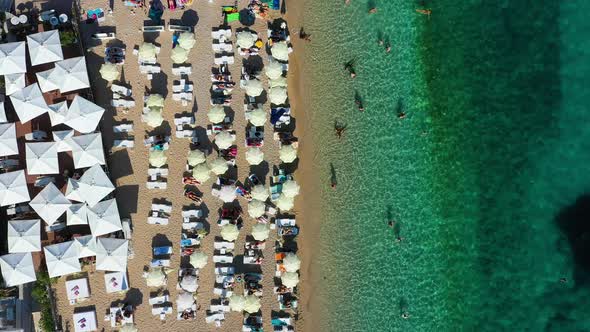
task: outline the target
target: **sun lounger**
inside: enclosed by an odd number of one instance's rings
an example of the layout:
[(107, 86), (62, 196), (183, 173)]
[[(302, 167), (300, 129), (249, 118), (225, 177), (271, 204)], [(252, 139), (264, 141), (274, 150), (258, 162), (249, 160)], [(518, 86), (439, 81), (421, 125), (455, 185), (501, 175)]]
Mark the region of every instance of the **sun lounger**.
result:
[(160, 65), (156, 63), (156, 59), (150, 59), (149, 61), (145, 61), (145, 59), (139, 67), (141, 73), (146, 74), (153, 74), (160, 73), (161, 69)]
[(131, 108), (135, 107), (135, 102), (134, 100), (118, 99), (112, 99), (111, 101), (111, 105), (116, 108)]
[(25, 134), (25, 140), (30, 141), (39, 141), (46, 140), (48, 137), (46, 132), (39, 130), (34, 130), (33, 132)]
[(40, 176), (39, 178), (38, 176), (34, 183), (34, 187), (44, 187), (51, 182), (51, 183), (55, 183), (55, 178), (51, 176)]
[(167, 302), (169, 302), (169, 295), (163, 295), (161, 296), (153, 297), (149, 299), (149, 304), (153, 306), (156, 305), (163, 304)]
[(261, 265), (262, 263), (262, 259), (260, 258), (255, 257), (243, 256), (243, 264)]
[(215, 313), (212, 314), (207, 316), (206, 319), (206, 323), (212, 323), (216, 321), (220, 321), (225, 319), (225, 315), (221, 312), (216, 312), (218, 311), (210, 310)]
[(156, 256), (167, 255), (171, 255), (172, 253), (172, 246), (161, 246), (159, 247), (154, 247), (153, 250), (153, 255)]
[(215, 57), (214, 62), (216, 65), (229, 64), (234, 64), (234, 56), (232, 55), (226, 55), (216, 54)]
[(92, 35), (92, 38), (98, 40), (107, 40), (114, 39), (116, 38), (116, 34), (113, 32), (109, 32), (111, 33), (96, 33)]
[(166, 305), (164, 306), (158, 305), (153, 307), (152, 308), (152, 315), (168, 314), (172, 314), (173, 310), (172, 306)]
[(190, 75), (192, 72), (192, 68), (189, 64), (189, 66), (185, 66), (173, 67), (172, 69), (172, 73), (176, 76), (186, 75)]
[(176, 138), (188, 138), (192, 139), (194, 136), (196, 139), (196, 133), (194, 129), (185, 129), (181, 130), (176, 130), (175, 134)]
[(221, 263), (225, 264), (232, 263), (233, 261), (233, 255), (229, 254), (230, 255), (214, 255), (212, 259), (214, 263)]
[(168, 259), (152, 259), (150, 263), (150, 267), (170, 267), (170, 260)]
[(159, 225), (168, 225), (169, 221), (169, 219), (168, 218), (158, 217), (148, 217), (148, 224)]
[(3, 169), (18, 167), (20, 163), (18, 159), (2, 159), (4, 160), (0, 160), (0, 168), (5, 168)]
[(233, 291), (231, 290), (226, 289), (222, 288), (214, 288), (214, 294), (226, 298), (230, 297), (233, 295)]
[[(144, 144), (145, 146), (149, 146), (156, 143), (156, 137), (154, 136), (150, 136), (144, 140)], [(163, 138), (163, 141), (167, 143), (170, 142), (170, 136), (167, 136)]]
[(275, 220), (275, 224), (279, 227), (291, 226), (295, 226), (296, 224), (296, 219), (294, 218), (278, 218), (276, 219)]
[(67, 225), (63, 222), (58, 222), (49, 226), (45, 226), (45, 231), (48, 232), (53, 232), (61, 230), (65, 228), (66, 226)]
[(128, 97), (132, 95), (132, 90), (124, 86), (116, 84), (112, 84), (111, 87), (111, 91), (119, 94)]
[(155, 204), (155, 203), (151, 205), (151, 210), (153, 211), (157, 211), (161, 212), (170, 213), (172, 212), (172, 205), (164, 204)]
[(128, 133), (133, 132), (133, 124), (129, 123), (130, 124), (121, 124), (113, 126), (113, 132), (118, 133)]
[(213, 51), (216, 52), (231, 52), (233, 49), (233, 47), (231, 43), (213, 43), (212, 46)]
[(182, 211), (182, 217), (185, 218), (200, 218), (204, 215), (203, 214), (202, 210), (198, 209), (195, 209), (191, 210), (186, 210)]
[(158, 181), (150, 182), (149, 180), (146, 184), (147, 189), (152, 189), (150, 190), (156, 189), (160, 189), (165, 190), (167, 187), (167, 183), (165, 182), (156, 182)]
[[(168, 168), (148, 168), (148, 175), (153, 176), (151, 175), (156, 175), (164, 177), (168, 176)], [(154, 206), (152, 203), (152, 207)]]
[(182, 225), (182, 229), (185, 230), (192, 231), (205, 228), (204, 227), (204, 224), (200, 222), (183, 222)]
[(235, 281), (235, 277), (232, 275), (216, 275), (216, 277), (215, 282), (219, 284), (228, 283), (232, 283)]
[(162, 25), (158, 25), (156, 26), (142, 26), (142, 32), (155, 32), (159, 33), (160, 32), (165, 31), (165, 27)]
[(191, 126), (195, 124), (195, 120), (194, 116), (182, 116), (184, 117), (179, 117), (174, 119), (174, 123), (176, 126), (183, 125), (189, 125)]
[(168, 24), (168, 31), (177, 32), (181, 32), (179, 31), (186, 32), (192, 32), (192, 27), (186, 26), (176, 25)]
[(235, 267), (231, 266), (229, 267), (216, 267), (215, 270), (215, 274), (218, 275), (234, 275), (235, 273)]
[(122, 218), (121, 221), (123, 234), (124, 234), (125, 239), (129, 239), (128, 240), (132, 238), (131, 221), (129, 218)]
[(22, 214), (30, 212), (31, 210), (28, 204), (15, 204), (17, 205), (12, 205), (8, 207), (6, 211), (7, 215), (11, 215), (10, 216), (18, 214)]
[(122, 140), (114, 140), (113, 143), (113, 148), (133, 148), (134, 146), (134, 141), (129, 139), (126, 139)]
[(211, 37), (212, 39), (229, 38), (227, 39), (231, 38), (232, 35), (231, 30), (230, 28), (226, 29), (221, 28), (213, 28), (212, 30)]
[(192, 238), (187, 238), (185, 239), (181, 239), (180, 241), (180, 245), (182, 248), (186, 248), (198, 246), (200, 245), (200, 241), (198, 239)]

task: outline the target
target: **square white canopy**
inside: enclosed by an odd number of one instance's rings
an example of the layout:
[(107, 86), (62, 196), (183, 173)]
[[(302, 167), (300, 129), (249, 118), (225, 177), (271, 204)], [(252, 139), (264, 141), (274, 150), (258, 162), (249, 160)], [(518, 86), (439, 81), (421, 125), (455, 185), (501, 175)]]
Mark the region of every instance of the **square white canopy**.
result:
[(64, 77), (59, 77), (56, 73), (54, 68), (36, 73), (37, 81), (42, 92), (47, 92), (59, 89), (60, 80)]
[(67, 211), (71, 204), (71, 203), (55, 185), (51, 182), (50, 182), (28, 203), (42, 219), (50, 226), (54, 224), (60, 216)]
[(0, 267), (5, 284), (10, 287), (36, 281), (36, 276), (33, 265), (32, 254), (30, 253), (17, 253), (0, 256)]
[(79, 253), (79, 258), (89, 257), (94, 256), (96, 256), (96, 238), (91, 235), (84, 235), (86, 236), (82, 236), (76, 237), (74, 239), (75, 243), (78, 247)]
[(93, 133), (91, 134), (75, 136), (68, 140), (68, 142), (72, 149), (73, 159), (75, 168), (77, 169), (90, 167), (96, 164), (105, 165), (105, 160), (102, 141), (102, 137), (100, 133)]
[(27, 73), (25, 51), (25, 42), (13, 42), (9, 43), (0, 44), (0, 75), (4, 75), (22, 73)]
[(25, 143), (26, 160), (27, 168), (27, 173), (31, 175), (34, 174), (59, 174), (59, 167), (57, 151), (57, 146), (55, 142), (34, 142), (32, 143)]
[(128, 247), (128, 240), (112, 238), (97, 238), (96, 263), (96, 270), (125, 272), (127, 267)]
[(22, 89), (26, 86), (25, 78), (25, 74), (23, 73), (19, 73), (15, 74), (8, 74), (4, 76), (5, 80), (5, 89), (6, 95), (10, 95), (17, 91), (18, 91)]
[(88, 278), (79, 278), (81, 279), (66, 280), (65, 284), (67, 295), (68, 300), (75, 300), (88, 298), (90, 295), (88, 284)]
[(9, 253), (37, 252), (41, 250), (41, 235), (40, 219), (33, 219), (31, 220), (9, 220), (7, 232), (8, 248)]
[(122, 226), (116, 201), (115, 199), (110, 199), (99, 203), (88, 209), (88, 223), (90, 227), (92, 235), (96, 237), (118, 231), (122, 230)]
[(68, 112), (68, 107), (66, 101), (64, 101), (57, 103), (48, 105), (48, 112), (52, 126), (56, 126), (64, 123), (66, 116)]
[(94, 206), (105, 197), (112, 192), (115, 188), (103, 169), (100, 164), (95, 164), (84, 172), (78, 181), (78, 185), (80, 193), (80, 197), (90, 206)]
[(78, 246), (74, 244), (74, 241), (68, 241), (52, 245), (48, 245), (44, 247), (45, 256), (48, 273), (51, 278), (79, 272), (81, 272), (81, 266), (78, 258), (79, 254), (78, 250)]
[(84, 56), (77, 57), (66, 59), (55, 63), (54, 76), (59, 78), (58, 83), (60, 92), (63, 93), (81, 89), (89, 88), (90, 86), (87, 70), (85, 58)]
[(0, 174), (0, 206), (5, 206), (30, 201), (30, 198), (29, 194), (24, 170), (18, 170), (20, 171), (9, 172)]
[(15, 92), (9, 97), (21, 123), (25, 123), (47, 112), (49, 109), (40, 89), (38, 84), (35, 83)]
[(31, 60), (31, 64), (34, 66), (41, 64), (63, 60), (63, 54), (58, 30), (52, 30), (48, 31), (27, 35), (27, 43)]
[(19, 154), (18, 146), (16, 136), (16, 127), (14, 123), (4, 123), (0, 125), (0, 156), (6, 156), (15, 155)]
[(84, 225), (88, 224), (88, 216), (87, 218), (88, 210), (88, 206), (84, 203), (77, 203), (75, 204), (71, 204), (66, 212), (67, 212), (67, 226), (76, 225)]
[(97, 127), (105, 111), (105, 109), (97, 105), (78, 95), (77, 94), (69, 107), (64, 120), (64, 123), (68, 126), (84, 134), (93, 132)]
[(129, 289), (129, 285), (127, 276), (126, 272), (113, 272), (104, 274), (105, 288), (107, 293), (112, 293), (124, 291)]
[(74, 313), (73, 317), (74, 331), (77, 332), (96, 331), (97, 329), (96, 315), (95, 311), (89, 311), (83, 312)]

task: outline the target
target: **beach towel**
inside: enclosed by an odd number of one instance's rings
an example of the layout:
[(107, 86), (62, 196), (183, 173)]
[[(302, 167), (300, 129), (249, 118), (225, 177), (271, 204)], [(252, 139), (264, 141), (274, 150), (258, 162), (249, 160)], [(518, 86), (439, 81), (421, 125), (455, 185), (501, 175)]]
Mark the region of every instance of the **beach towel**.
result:
[(279, 108), (277, 109), (272, 109), (271, 112), (271, 118), (270, 120), (271, 124), (275, 125), (279, 120), (286, 112), (287, 111), (283, 108)]
[(240, 17), (240, 14), (238, 13), (231, 13), (226, 15), (227, 19), (227, 23), (230, 23), (235, 21), (239, 21)]

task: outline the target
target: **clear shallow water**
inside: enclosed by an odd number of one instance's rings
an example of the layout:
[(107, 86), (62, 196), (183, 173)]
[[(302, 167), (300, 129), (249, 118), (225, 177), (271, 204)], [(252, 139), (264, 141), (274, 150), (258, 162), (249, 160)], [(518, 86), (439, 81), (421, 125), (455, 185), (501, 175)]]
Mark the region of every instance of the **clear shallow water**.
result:
[[(367, 2), (353, 0), (349, 8), (339, 0), (315, 2), (304, 25), (314, 38), (309, 55), (314, 109), (308, 115), (317, 144), (314, 161), (324, 180), (318, 186), (325, 205), (317, 265), (322, 269), (322, 286), (318, 296), (326, 305), (321, 328), (326, 331), (581, 331), (590, 330), (590, 298), (587, 256), (573, 252), (572, 245), (580, 252), (589, 252), (587, 235), (590, 230), (590, 203), (578, 199), (590, 190), (590, 131), (587, 101), (590, 96), (589, 23), (585, 16), (590, 4), (582, 1), (532, 3), (523, 1), (502, 1), (491, 4), (481, 1), (424, 1), (434, 11), (430, 20), (414, 12), (420, 2), (378, 1), (378, 14), (367, 15)], [(344, 63), (356, 57), (358, 78), (350, 80), (342, 69)], [(335, 119), (348, 124), (344, 139), (340, 143), (332, 132)], [(403, 241), (397, 244), (393, 230), (385, 225), (389, 215), (397, 221)], [(393, 51), (388, 55), (377, 43), (379, 33), (391, 40)], [(360, 114), (354, 107), (355, 90), (363, 97), (366, 111)], [(336, 171), (338, 186), (336, 192), (328, 187), (331, 163)], [(401, 121), (395, 114), (400, 108), (408, 115)], [(405, 309), (412, 317), (404, 321), (399, 315)], [(560, 277), (568, 277), (568, 284), (559, 283)]]

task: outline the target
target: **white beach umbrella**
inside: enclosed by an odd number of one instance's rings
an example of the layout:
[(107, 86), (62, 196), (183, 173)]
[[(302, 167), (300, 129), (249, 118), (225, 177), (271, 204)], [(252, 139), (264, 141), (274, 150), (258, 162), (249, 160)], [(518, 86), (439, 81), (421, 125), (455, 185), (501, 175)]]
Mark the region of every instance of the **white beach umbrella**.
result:
[(285, 89), (288, 85), (288, 82), (286, 77), (282, 77), (282, 76), (280, 77), (275, 79), (269, 80), (269, 84), (270, 88), (281, 87), (285, 87)]
[(207, 255), (202, 252), (194, 252), (194, 253), (190, 255), (190, 264), (194, 267), (192, 268), (200, 269), (206, 266), (208, 258)]
[(162, 287), (166, 285), (167, 281), (167, 276), (162, 267), (156, 267), (151, 270), (145, 274), (146, 282), (148, 287)]
[(57, 222), (57, 219), (67, 211), (71, 203), (51, 181), (28, 203), (34, 211), (50, 226)]
[(210, 169), (214, 174), (219, 175), (226, 173), (229, 168), (227, 161), (220, 157), (211, 161), (209, 164)]
[(287, 197), (285, 194), (281, 194), (275, 203), (278, 208), (283, 211), (287, 211), (292, 209), (294, 206), (294, 199), (290, 197)]
[(291, 288), (296, 286), (299, 282), (299, 275), (295, 272), (286, 272), (282, 274), (281, 279), (282, 284), (288, 288)]
[(76, 95), (69, 107), (64, 120), (65, 124), (79, 132), (84, 133), (90, 133), (95, 131), (105, 111), (105, 109), (97, 105), (78, 95)]
[(257, 35), (249, 31), (241, 31), (236, 34), (236, 44), (241, 48), (248, 49), (252, 47), (256, 41), (257, 39)]
[(52, 126), (56, 126), (60, 124), (63, 124), (65, 120), (68, 113), (68, 106), (66, 101), (64, 101), (54, 104), (48, 105), (48, 112), (50, 119), (50, 121)]
[(236, 191), (236, 187), (232, 185), (224, 185), (219, 189), (217, 197), (226, 203), (230, 203), (234, 201), (237, 197)]
[(282, 192), (285, 196), (293, 198), (294, 197), (298, 195), (300, 190), (300, 186), (293, 180), (286, 180), (282, 185)]
[(183, 48), (184, 49), (188, 50), (192, 49), (196, 42), (195, 38), (195, 34), (190, 32), (184, 32), (179, 35), (178, 42), (179, 46)]
[(267, 188), (263, 187), (265, 186), (261, 184), (257, 185), (255, 185), (251, 190), (251, 195), (253, 199), (263, 202), (267, 200), (269, 196), (269, 192)]
[(282, 145), (279, 150), (279, 159), (285, 163), (290, 163), (294, 161), (297, 157), (297, 152), (296, 148), (292, 145)]
[(27, 72), (26, 64), (25, 49), (25, 42), (13, 42), (9, 43), (0, 44), (0, 75), (18, 74)]
[(201, 163), (194, 167), (192, 173), (193, 176), (198, 182), (203, 183), (207, 181), (210, 177), (210, 171), (209, 166), (205, 163)]
[(257, 147), (250, 147), (246, 152), (246, 158), (247, 162), (251, 165), (259, 165), (263, 160), (264, 162), (264, 153)]
[(25, 172), (23, 169), (18, 171), (10, 172), (0, 174), (0, 206), (4, 206), (26, 202), (30, 201), (30, 198), (26, 181)]
[(48, 274), (52, 278), (74, 273), (81, 272), (81, 266), (79, 260), (79, 255), (78, 246), (72, 241), (57, 243), (59, 244), (48, 245), (43, 248), (44, 250)]
[(192, 293), (196, 292), (198, 287), (197, 277), (193, 275), (186, 275), (182, 276), (178, 286), (183, 290), (187, 292)]
[(238, 238), (239, 234), (239, 231), (236, 225), (231, 224), (227, 224), (221, 227), (220, 236), (226, 241), (234, 241)]
[(188, 164), (193, 167), (206, 161), (206, 157), (204, 152), (200, 150), (190, 150), (187, 159)]
[(158, 94), (150, 94), (146, 99), (145, 103), (147, 108), (148, 107), (152, 108), (154, 107), (159, 108), (163, 108), (164, 106), (164, 98), (162, 95)]
[(289, 57), (289, 51), (288, 46), (286, 42), (277, 42), (276, 44), (275, 42), (271, 48), (271, 51), (272, 57), (280, 61), (288, 61)]
[(261, 81), (257, 79), (251, 79), (247, 81), (246, 80), (245, 89), (246, 94), (252, 97), (257, 97), (261, 95), (264, 90), (263, 86)]
[(59, 84), (60, 93), (64, 93), (81, 89), (89, 88), (90, 87), (85, 58), (84, 56), (69, 58), (55, 63), (55, 74), (60, 77)]
[(252, 237), (257, 241), (262, 241), (266, 240), (269, 236), (270, 230), (268, 226), (264, 224), (258, 223), (253, 226), (252, 231)]
[(118, 231), (123, 229), (122, 228), (120, 217), (116, 201), (115, 199), (98, 202), (95, 206), (89, 208), (87, 213), (88, 221), (92, 235), (96, 237)]
[(239, 312), (244, 310), (245, 298), (243, 295), (232, 294), (229, 298), (229, 306), (232, 311)]
[(226, 116), (223, 106), (213, 106), (209, 111), (207, 115), (210, 122), (211, 122), (215, 124), (223, 122)]
[(38, 84), (35, 83), (13, 93), (10, 97), (10, 99), (21, 123), (25, 123), (47, 112), (49, 109)]
[(233, 143), (235, 139), (230, 133), (226, 131), (222, 131), (216, 135), (214, 140), (216, 145), (220, 149), (227, 149), (232, 146)]
[(126, 272), (127, 267), (128, 247), (128, 240), (113, 238), (96, 238), (96, 270), (113, 271)]
[(140, 45), (138, 53), (139, 60), (142, 61), (152, 61), (156, 59), (157, 51), (157, 49), (155, 45), (151, 43), (144, 42), (144, 43)]
[(147, 123), (149, 126), (154, 128), (160, 126), (164, 120), (161, 113), (161, 110), (157, 108), (149, 108), (151, 109), (147, 113), (142, 115), (142, 117), (143, 121)]
[(40, 219), (34, 219), (30, 220), (8, 220), (7, 232), (8, 252), (11, 253), (34, 252), (41, 251), (41, 227)]
[(67, 183), (66, 192), (65, 194), (66, 198), (72, 201), (80, 202), (84, 202), (85, 198), (83, 198), (83, 196), (79, 188), (79, 181), (72, 178), (68, 178)]
[(45, 63), (59, 61), (64, 59), (58, 30), (52, 30), (48, 31), (27, 35), (27, 43), (32, 66), (34, 66)]
[(264, 202), (254, 199), (248, 203), (248, 211), (249, 215), (253, 218), (258, 218), (265, 214), (265, 211), (266, 207), (264, 203)]
[(151, 166), (156, 167), (161, 167), (165, 165), (166, 165), (167, 159), (166, 155), (165, 155), (164, 151), (160, 150), (153, 150), (155, 151), (150, 151), (149, 156), (149, 162)]
[(120, 73), (118, 70), (117, 65), (109, 63), (106, 63), (101, 65), (99, 72), (101, 75), (101, 77), (107, 81), (111, 82), (116, 80), (120, 78)]
[(119, 332), (138, 332), (138, 329), (134, 324), (130, 323), (125, 323), (124, 326), (123, 324), (119, 330)]
[(254, 295), (247, 295), (246, 297), (245, 295), (244, 307), (244, 311), (251, 314), (255, 313), (259, 311), (261, 307), (260, 298)]
[(59, 80), (62, 78), (56, 74), (55, 67), (47, 70), (38, 72), (35, 74), (40, 88), (43, 93), (59, 89)]
[(82, 236), (74, 237), (74, 244), (78, 247), (79, 255), (78, 257), (81, 258), (96, 256), (96, 238), (91, 235)]
[(36, 277), (31, 252), (27, 253), (17, 253), (0, 256), (0, 267), (5, 285), (11, 287), (31, 282), (36, 281)]
[(72, 149), (72, 154), (75, 168), (78, 169), (94, 166), (96, 164), (105, 165), (105, 160), (101, 133), (100, 132), (71, 137), (68, 142)]
[(178, 293), (178, 296), (176, 300), (177, 308), (178, 306), (178, 311), (182, 311), (189, 308), (195, 303), (195, 299), (193, 295), (189, 292), (184, 292)]
[(27, 168), (27, 172), (29, 175), (38, 174), (59, 174), (59, 167), (57, 151), (57, 146), (55, 142), (35, 142), (33, 143), (25, 143), (26, 160)]
[(300, 268), (301, 262), (297, 255), (293, 253), (287, 253), (283, 259), (283, 265), (284, 267), (287, 272), (297, 272)]
[(274, 87), (269, 90), (269, 99), (272, 104), (280, 105), (285, 103), (287, 99), (287, 89), (284, 87)]
[(18, 155), (19, 153), (16, 135), (16, 128), (15, 123), (2, 123), (0, 126), (0, 156)]
[(71, 204), (66, 212), (67, 226), (78, 225), (84, 225), (88, 224), (88, 206), (84, 203), (77, 203), (75, 204)]
[(185, 49), (179, 46), (176, 47), (172, 49), (170, 58), (171, 58), (174, 64), (180, 64), (185, 63), (188, 59), (188, 50)]
[(249, 120), (252, 125), (257, 126), (263, 126), (266, 122), (267, 118), (266, 113), (263, 109), (259, 108), (257, 108), (250, 112), (250, 116)]
[(271, 61), (265, 68), (265, 73), (269, 79), (273, 80), (278, 78), (282, 76), (283, 72), (283, 65), (280, 63), (276, 61)]
[(6, 95), (10, 95), (17, 91), (21, 90), (22, 89), (26, 86), (25, 78), (25, 74), (24, 73), (21, 73), (17, 74), (8, 74), (4, 76), (5, 78), (5, 91)]
[(115, 188), (103, 169), (99, 164), (95, 164), (84, 172), (84, 173), (76, 183), (78, 187), (82, 199), (91, 207), (95, 205), (113, 191)]

